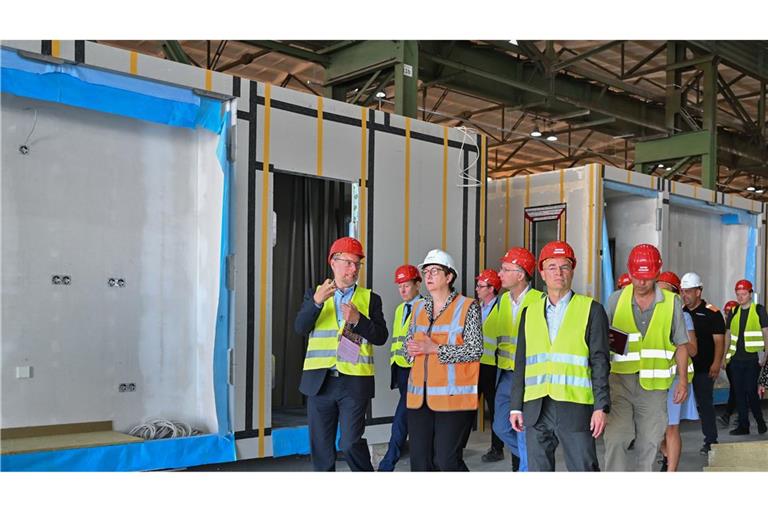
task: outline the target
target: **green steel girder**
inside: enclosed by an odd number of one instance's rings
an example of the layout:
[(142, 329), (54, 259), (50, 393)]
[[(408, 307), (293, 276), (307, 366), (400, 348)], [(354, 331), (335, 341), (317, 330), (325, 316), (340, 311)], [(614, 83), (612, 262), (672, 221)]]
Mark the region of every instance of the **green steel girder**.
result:
[(637, 142), (635, 146), (635, 156), (634, 161), (641, 164), (652, 163), (656, 163), (664, 161), (675, 160), (686, 157), (697, 156), (703, 155), (709, 151), (710, 138), (710, 132), (706, 130), (684, 133), (666, 138), (643, 142)]
[(708, 41), (692, 40), (685, 42), (694, 47), (719, 57), (722, 62), (759, 80), (768, 80), (768, 42), (764, 41)]
[[(479, 47), (463, 42), (456, 42), (449, 57), (440, 56), (438, 42), (420, 41), (420, 66), (421, 78), (426, 81), (439, 79), (438, 67), (463, 70), (462, 75), (452, 77), (451, 89), (477, 95), (499, 103), (510, 104), (531, 103), (545, 99), (545, 105), (530, 110), (551, 113), (565, 113), (573, 110), (574, 106), (589, 109), (593, 115), (590, 120), (605, 116), (616, 117), (616, 123), (604, 126), (600, 131), (611, 134), (626, 133), (630, 128), (639, 131), (638, 136), (656, 133), (669, 133), (666, 126), (666, 111), (663, 105), (650, 103), (621, 93), (606, 90), (602, 87), (581, 79), (563, 74), (547, 77), (531, 62), (518, 59), (491, 49)], [(752, 161), (756, 165), (768, 167), (765, 148), (757, 147), (748, 137), (717, 129), (717, 136), (720, 152), (735, 154)]]
[(328, 56), (299, 48), (278, 41), (266, 40), (241, 40), (238, 42), (259, 48), (268, 49), (281, 54), (316, 63), (326, 67), (329, 62)]

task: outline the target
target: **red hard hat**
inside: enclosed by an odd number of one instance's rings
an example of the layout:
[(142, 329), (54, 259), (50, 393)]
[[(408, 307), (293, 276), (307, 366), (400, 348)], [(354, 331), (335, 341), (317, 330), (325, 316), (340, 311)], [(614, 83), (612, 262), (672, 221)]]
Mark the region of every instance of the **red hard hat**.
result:
[(343, 252), (356, 255), (361, 258), (365, 257), (361, 243), (356, 239), (352, 237), (342, 237), (333, 242), (329, 251), (328, 258), (329, 265), (334, 254)]
[(655, 246), (648, 244), (639, 244), (632, 249), (629, 256), (627, 265), (630, 276), (636, 279), (656, 279), (662, 267), (662, 261), (661, 256), (658, 250)]
[(632, 283), (631, 278), (628, 273), (622, 273), (624, 274), (620, 275), (617, 281), (617, 289), (621, 289), (630, 284)]
[(415, 266), (411, 265), (402, 265), (396, 269), (395, 274), (395, 278), (394, 282), (397, 284), (401, 284), (412, 280), (417, 281), (421, 281), (421, 277), (418, 270)]
[(501, 281), (496, 271), (492, 269), (485, 269), (476, 277), (476, 281), (481, 281), (487, 284), (492, 286), (498, 292), (501, 287)]
[(514, 247), (509, 249), (505, 255), (499, 261), (515, 264), (523, 268), (530, 278), (533, 276), (536, 264), (535, 256), (529, 251), (522, 247)]
[(543, 270), (543, 262), (549, 258), (558, 257), (562, 257), (570, 259), (575, 269), (576, 264), (576, 260), (574, 252), (571, 246), (566, 241), (553, 241), (546, 244), (542, 249), (540, 253), (538, 262), (539, 270)]
[(680, 290), (680, 284), (681, 282), (679, 277), (673, 272), (665, 271), (660, 274), (657, 281), (667, 283), (671, 285), (678, 291)]
[(730, 313), (731, 310), (739, 305), (738, 302), (737, 302), (733, 300), (729, 300), (725, 305), (723, 309), (726, 313)]
[(737, 282), (735, 286), (735, 291), (744, 290), (751, 292), (753, 291), (753, 286), (752, 284), (749, 280), (743, 279)]

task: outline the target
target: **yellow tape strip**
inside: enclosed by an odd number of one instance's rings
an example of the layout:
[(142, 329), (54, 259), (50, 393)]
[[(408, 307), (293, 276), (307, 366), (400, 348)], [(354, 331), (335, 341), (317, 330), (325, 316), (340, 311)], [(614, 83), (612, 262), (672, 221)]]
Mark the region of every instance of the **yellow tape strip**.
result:
[[(368, 109), (362, 106), (361, 111), (361, 150), (360, 187), (360, 211), (359, 215), (360, 229), (360, 241), (363, 247), (366, 248), (366, 206), (367, 184), (367, 146), (366, 142), (367, 134), (367, 117)], [(359, 279), (361, 286), (365, 287), (365, 260), (363, 260), (359, 274)]]
[(675, 181), (671, 181), (671, 192), (674, 193), (675, 193), (676, 187), (676, 183)]
[(51, 55), (54, 57), (60, 57), (61, 53), (61, 41), (59, 40), (52, 40), (51, 49)]
[[(603, 179), (600, 165), (597, 168), (597, 201), (596, 205), (597, 211), (597, 222), (596, 226), (597, 230), (597, 242), (595, 250), (595, 253), (598, 253), (602, 247), (603, 225)], [(595, 288), (593, 298), (599, 300), (601, 291), (601, 287), (603, 284), (601, 280), (602, 276), (602, 272), (599, 269), (596, 273), (595, 282)], [(598, 261), (599, 268), (601, 268), (601, 262)], [(610, 255), (605, 255), (602, 257), (610, 257)]]
[(525, 180), (525, 206), (526, 208), (530, 206), (530, 175), (526, 175)]
[(588, 172), (589, 176), (589, 180), (588, 221), (588, 251), (587, 274), (587, 286), (590, 287), (593, 282), (593, 267), (592, 269), (594, 247), (593, 243), (594, 239), (594, 215), (596, 206), (594, 201), (595, 191), (595, 180), (596, 168), (595, 164), (590, 164)]
[(410, 153), (411, 131), (411, 119), (406, 117), (405, 120), (405, 164), (404, 187), (404, 258), (403, 263), (406, 264), (409, 262), (409, 225), (410, 221), (409, 217), (410, 187)]
[(698, 185), (694, 185), (694, 198), (697, 199), (698, 199), (698, 191), (699, 187)]
[(651, 186), (655, 191), (656, 187), (656, 178), (657, 177), (653, 176), (651, 178)]
[(317, 96), (317, 151), (316, 149), (317, 157), (317, 176), (323, 176), (323, 96)]
[[(529, 238), (530, 223), (524, 216), (524, 247), (529, 250), (533, 250), (532, 249)], [(530, 204), (530, 175), (526, 175), (525, 180), (525, 199), (524, 204), (525, 208), (528, 208)]]
[(481, 187), (480, 210), (480, 234), (479, 241), (480, 245), (479, 250), (479, 265), (481, 269), (485, 269), (486, 233), (486, 213), (485, 215), (486, 203), (487, 182), (486, 175), (487, 175), (486, 162), (487, 136), (483, 135), (481, 137)]
[(205, 90), (210, 91), (212, 90), (212, 70), (206, 68), (205, 73)]
[(267, 257), (269, 226), (268, 218), (270, 210), (269, 203), (270, 133), (271, 109), (271, 84), (266, 83), (264, 94), (263, 163), (262, 176), (261, 244), (260, 287), (260, 317), (259, 354), (258, 358), (259, 370), (258, 435), (258, 457), (264, 457), (265, 407), (265, 389), (266, 377), (265, 373), (266, 361), (266, 326), (267, 304), (267, 288), (268, 272)]
[(509, 248), (509, 241), (510, 209), (510, 188), (511, 178), (505, 178), (505, 226), (504, 247), (504, 251), (507, 251)]
[(447, 249), (447, 196), (448, 184), (447, 186), (448, 178), (448, 127), (444, 125), (443, 136), (443, 177), (442, 202), (442, 248), (445, 252)]
[(627, 170), (627, 184), (631, 184), (632, 180), (632, 172), (629, 170)]
[(564, 203), (564, 175), (565, 169), (560, 169), (559, 183), (560, 187), (560, 203)]
[(134, 75), (138, 73), (138, 53), (134, 51), (130, 51), (130, 73)]

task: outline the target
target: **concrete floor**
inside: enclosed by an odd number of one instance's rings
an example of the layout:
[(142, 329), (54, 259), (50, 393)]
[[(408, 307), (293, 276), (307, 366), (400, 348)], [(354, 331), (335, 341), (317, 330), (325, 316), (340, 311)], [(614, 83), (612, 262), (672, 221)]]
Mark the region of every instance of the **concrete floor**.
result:
[[(312, 471), (309, 456), (290, 456), (288, 457), (245, 460), (231, 463), (194, 467), (188, 471), (266, 471), (273, 472)], [(699, 453), (703, 440), (699, 422), (684, 421), (681, 426), (681, 433), (683, 445), (679, 471), (700, 472), (707, 463), (707, 457)], [(505, 448), (505, 460), (493, 463), (485, 463), (480, 459), (490, 446), (490, 433), (477, 431), (472, 433), (464, 454), (465, 461), (471, 471), (495, 472), (512, 470), (509, 455)], [(719, 443), (733, 443), (763, 440), (768, 440), (768, 434), (758, 435), (755, 421), (751, 417), (751, 435), (739, 436), (729, 436), (728, 430), (735, 427), (735, 418), (732, 418), (732, 425), (727, 428), (718, 420)], [(407, 451), (397, 465), (396, 471), (410, 471)], [(561, 448), (556, 453), (556, 463), (558, 471), (566, 471)], [(597, 442), (598, 457), (602, 465), (604, 458), (604, 446), (601, 438)], [(338, 460), (336, 467), (337, 471), (350, 471), (344, 460)], [(764, 416), (768, 419), (768, 402), (763, 401)], [(716, 412), (718, 416), (724, 412), (724, 406), (716, 406)], [(374, 449), (377, 453), (387, 448), (382, 444)]]

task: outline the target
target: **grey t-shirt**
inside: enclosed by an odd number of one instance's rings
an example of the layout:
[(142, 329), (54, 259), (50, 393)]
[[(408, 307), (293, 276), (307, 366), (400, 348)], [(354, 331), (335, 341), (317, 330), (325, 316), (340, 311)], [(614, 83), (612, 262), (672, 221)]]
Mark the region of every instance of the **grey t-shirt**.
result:
[[(671, 340), (674, 345), (679, 346), (688, 343), (688, 337), (686, 323), (683, 314), (682, 302), (679, 296), (674, 297), (674, 310), (671, 329)], [(635, 323), (643, 337), (644, 337), (652, 317), (656, 304), (663, 301), (663, 295), (660, 288), (656, 285), (655, 290), (655, 296), (652, 305), (646, 311), (641, 312), (633, 295), (632, 300), (632, 307)], [(619, 290), (612, 293), (608, 300), (606, 310), (610, 323), (612, 324), (618, 301), (623, 290)]]

